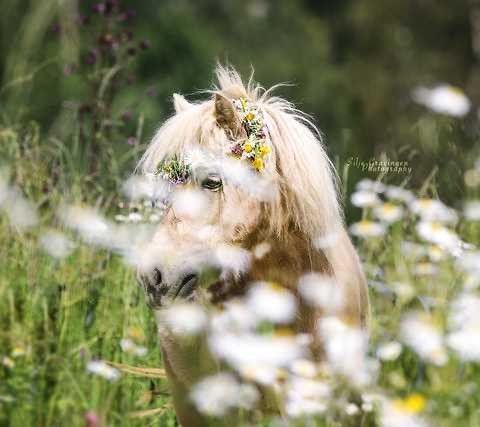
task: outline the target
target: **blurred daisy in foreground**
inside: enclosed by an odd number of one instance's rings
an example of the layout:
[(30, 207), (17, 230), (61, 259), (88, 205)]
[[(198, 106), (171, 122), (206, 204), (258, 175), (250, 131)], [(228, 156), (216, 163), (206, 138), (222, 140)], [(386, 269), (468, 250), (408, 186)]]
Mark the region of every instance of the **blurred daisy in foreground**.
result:
[(381, 201), (375, 192), (368, 190), (362, 190), (354, 192), (351, 196), (351, 202), (354, 206), (362, 208), (370, 207), (378, 205)]
[(39, 239), (39, 242), (42, 248), (51, 256), (55, 258), (60, 259), (67, 257), (72, 252), (76, 245), (73, 241), (72, 241), (62, 233), (58, 231), (54, 230), (49, 230), (42, 234)]
[(370, 179), (366, 178), (365, 178), (361, 180), (356, 184), (356, 189), (359, 191), (367, 191), (371, 192), (380, 193), (384, 192), (387, 188), (385, 184), (384, 184), (379, 181), (374, 181)]
[(317, 328), (320, 337), (324, 343), (326, 359), (330, 366), (334, 372), (343, 376), (354, 385), (367, 385), (373, 378), (372, 372), (369, 372), (369, 366), (366, 358), (367, 344), (367, 336), (365, 331), (348, 325), (336, 317), (331, 316), (320, 319)]
[(412, 394), (403, 399), (398, 399), (391, 401), (385, 400), (382, 407), (380, 423), (381, 427), (426, 427), (428, 424), (417, 415), (424, 410), (426, 405), (426, 400), (421, 394)]
[(374, 207), (373, 212), (376, 218), (381, 221), (388, 223), (392, 223), (400, 220), (403, 216), (404, 209), (400, 206), (398, 206), (392, 203), (387, 202), (380, 205)]
[(479, 199), (474, 201), (470, 201), (465, 203), (463, 211), (465, 218), (472, 221), (479, 221), (480, 219), (480, 203)]
[(268, 321), (274, 323), (285, 324), (294, 320), (297, 308), (296, 300), (292, 293), (279, 285), (272, 283), (262, 282), (253, 285), (248, 292), (246, 299), (247, 308), (259, 319)]
[(448, 229), (441, 224), (437, 222), (421, 221), (417, 224), (416, 228), (418, 235), (424, 240), (433, 243), (441, 248), (444, 248), (450, 250), (454, 250), (460, 246), (461, 242), (459, 238), (456, 233)]
[(352, 224), (349, 229), (352, 235), (359, 237), (365, 238), (374, 237), (380, 237), (384, 235), (386, 231), (386, 226), (378, 222), (375, 222), (367, 220), (362, 220), (362, 221)]
[(450, 224), (455, 224), (458, 220), (458, 215), (453, 209), (448, 207), (438, 200), (425, 198), (420, 198), (422, 199), (417, 199), (410, 203), (410, 208), (412, 212), (419, 216), (425, 221), (431, 221)]
[(190, 397), (198, 410), (204, 414), (214, 416), (221, 416), (225, 415), (233, 408), (237, 407), (239, 408), (250, 409), (254, 407), (259, 398), (259, 392), (254, 386), (247, 384), (240, 384), (232, 374), (226, 373), (221, 373), (204, 378), (193, 387), (190, 393)]
[(132, 340), (128, 338), (125, 338), (120, 341), (120, 346), (125, 353), (131, 354), (137, 356), (145, 356), (147, 353), (147, 348), (145, 347), (136, 345)]
[(467, 361), (480, 361), (480, 297), (473, 293), (463, 293), (452, 303), (449, 315), (449, 325), (451, 330), (447, 337), (447, 345), (457, 353), (460, 359)]
[(400, 342), (395, 341), (386, 342), (382, 343), (378, 346), (376, 354), (378, 358), (384, 361), (392, 361), (398, 358), (402, 351), (402, 346)]
[(456, 117), (464, 117), (470, 110), (471, 106), (471, 102), (462, 90), (454, 86), (447, 84), (441, 84), (433, 88), (419, 87), (414, 90), (412, 94), (413, 100), (419, 104), (423, 105), (433, 111), (439, 113)]
[(411, 202), (415, 199), (415, 197), (412, 192), (401, 187), (395, 186), (388, 186), (385, 192), (385, 196), (389, 199), (391, 200), (395, 200), (403, 202), (407, 204)]
[(210, 319), (210, 327), (213, 333), (218, 333), (219, 334), (231, 332), (245, 332), (253, 330), (258, 323), (257, 319), (253, 316), (243, 300), (234, 300), (226, 301), (222, 310), (216, 313), (213, 313)]
[(418, 312), (410, 312), (403, 319), (400, 326), (400, 334), (403, 342), (410, 347), (424, 360), (438, 366), (444, 365), (447, 361), (447, 356), (445, 348), (443, 344), (443, 337), (441, 331), (427, 314)]
[(469, 252), (465, 252), (462, 257), (459, 257), (456, 261), (457, 267), (474, 277), (480, 278), (480, 251), (471, 251)]
[(291, 363), (289, 367), (291, 372), (296, 375), (301, 377), (308, 378), (314, 378), (318, 373), (318, 369), (314, 362), (310, 360), (306, 359), (297, 359)]
[(161, 325), (166, 326), (173, 334), (183, 336), (193, 336), (197, 335), (203, 331), (207, 324), (207, 316), (205, 312), (198, 304), (184, 303), (178, 303), (167, 308), (156, 312), (157, 322)]
[(238, 371), (256, 365), (269, 367), (269, 369), (287, 367), (291, 362), (304, 356), (306, 352), (306, 347), (297, 341), (295, 336), (280, 336), (272, 335), (266, 336), (250, 333), (241, 333), (237, 334), (227, 333), (221, 334), (211, 334), (209, 338), (209, 347), (213, 354), (219, 358), (226, 361), (229, 365)]
[(336, 313), (344, 307), (344, 295), (340, 286), (331, 277), (317, 273), (309, 273), (302, 276), (299, 280), (298, 287), (300, 294), (307, 304), (320, 308), (326, 313), (332, 314)]
[(447, 254), (442, 248), (436, 245), (432, 245), (430, 246), (429, 246), (427, 251), (429, 259), (433, 262), (438, 262), (443, 260), (446, 258)]
[(86, 368), (88, 372), (106, 379), (112, 381), (117, 381), (120, 377), (120, 371), (113, 367), (108, 365), (107, 363), (101, 360), (93, 360), (89, 361)]
[(326, 411), (328, 407), (328, 400), (331, 394), (331, 389), (326, 383), (317, 380), (291, 377), (285, 385), (286, 395), (286, 401), (285, 408), (287, 415), (293, 418), (296, 418), (309, 415), (315, 415), (320, 414)]

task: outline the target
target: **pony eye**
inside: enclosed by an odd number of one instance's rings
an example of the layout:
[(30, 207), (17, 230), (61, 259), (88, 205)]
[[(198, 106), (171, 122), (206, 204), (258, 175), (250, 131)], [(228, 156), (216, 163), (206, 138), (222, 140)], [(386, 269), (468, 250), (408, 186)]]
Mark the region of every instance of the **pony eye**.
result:
[(201, 182), (201, 186), (206, 189), (213, 191), (218, 191), (222, 186), (222, 181), (219, 175), (210, 175)]

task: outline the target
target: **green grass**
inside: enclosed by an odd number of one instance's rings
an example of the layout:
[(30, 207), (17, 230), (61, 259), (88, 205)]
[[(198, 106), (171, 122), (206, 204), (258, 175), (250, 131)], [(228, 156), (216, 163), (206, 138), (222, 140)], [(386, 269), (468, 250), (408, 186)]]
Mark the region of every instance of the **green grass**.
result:
[[(138, 366), (161, 367), (154, 321), (144, 302), (130, 269), (124, 266), (120, 259), (107, 253), (92, 253), (89, 249), (80, 247), (65, 260), (58, 262), (40, 252), (31, 236), (19, 235), (3, 221), (0, 228), (0, 238), (3, 243), (0, 249), (0, 354), (9, 356), (16, 347), (26, 349), (26, 355), (13, 358), (14, 367), (0, 366), (0, 424), (16, 426), (83, 426), (85, 411), (94, 410), (103, 417), (107, 425), (148, 425), (158, 423), (158, 417), (138, 420), (129, 417), (130, 412), (163, 407), (169, 400), (165, 395), (166, 385), (164, 379), (148, 379), (124, 374), (118, 382), (110, 382), (87, 373), (85, 369), (86, 361), (93, 357)], [(141, 329), (145, 334), (144, 344), (148, 349), (148, 354), (140, 359), (122, 352), (119, 343), (132, 327)], [(162, 417), (162, 425), (173, 425), (174, 418), (171, 412)]]

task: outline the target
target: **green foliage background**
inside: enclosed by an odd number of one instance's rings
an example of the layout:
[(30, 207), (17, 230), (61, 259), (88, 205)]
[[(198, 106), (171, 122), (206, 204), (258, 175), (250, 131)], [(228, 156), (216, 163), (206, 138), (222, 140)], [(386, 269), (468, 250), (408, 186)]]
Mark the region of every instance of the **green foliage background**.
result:
[[(421, 189), (424, 195), (439, 196), (455, 208), (460, 206), (465, 195), (463, 172), (479, 153), (477, 108), (463, 120), (436, 116), (413, 104), (410, 94), (415, 86), (447, 82), (465, 89), (476, 107), (480, 100), (479, 59), (474, 50), (474, 2), (431, 0), (226, 0), (141, 0), (120, 2), (124, 11), (135, 10), (128, 22), (112, 23), (91, 9), (99, 3), (87, 0), (0, 0), (0, 166), (7, 169), (10, 177), (39, 208), (42, 224), (58, 225), (52, 212), (62, 200), (84, 201), (112, 212), (117, 201), (119, 185), (129, 174), (159, 124), (172, 113), (171, 93), (183, 93), (190, 99), (202, 98), (201, 90), (211, 86), (216, 61), (229, 62), (246, 76), (255, 68), (255, 79), (267, 87), (282, 82), (290, 83), (277, 91), (313, 117), (323, 132), (329, 153), (337, 166), (347, 193), (360, 178), (373, 175), (345, 166), (349, 157), (408, 160), (413, 170), (411, 175), (387, 175), (385, 181)], [(85, 361), (92, 356), (134, 365), (161, 366), (153, 320), (130, 271), (117, 257), (102, 251), (94, 253), (82, 246), (63, 262), (50, 259), (35, 246), (38, 230), (19, 235), (2, 216), (0, 234), (0, 357), (20, 346), (31, 349), (28, 355), (15, 361), (15, 369), (0, 366), (0, 425), (25, 426), (85, 426), (84, 413), (97, 410), (106, 425), (175, 425), (174, 415), (167, 406), (161, 417), (128, 418), (133, 411), (162, 408), (168, 400), (165, 380), (125, 376), (115, 385), (85, 374)], [(441, 415), (437, 425), (448, 425), (449, 382), (462, 391), (468, 384), (456, 375), (458, 366), (444, 368), (443, 377), (407, 359), (403, 366), (387, 367), (381, 382), (393, 389), (388, 376), (395, 374), (400, 395), (423, 386)], [(135, 53), (87, 64), (88, 54), (99, 46), (99, 38), (111, 33), (126, 34), (123, 48), (135, 47)], [(373, 261), (382, 253), (392, 281), (404, 278), (405, 266), (396, 264), (403, 228), (388, 242), (389, 252), (381, 245), (367, 252)], [(120, 351), (118, 343), (131, 325), (145, 330), (148, 357), (138, 360)], [(402, 308), (373, 294), (377, 322), (372, 329), (381, 336), (400, 315)], [(458, 394), (463, 413), (456, 426), (479, 425), (478, 402)], [(445, 271), (445, 282), (455, 282), (455, 272)], [(478, 384), (478, 372), (470, 372), (473, 384)], [(361, 213), (348, 209), (349, 221)], [(478, 241), (478, 228), (467, 232)], [(79, 23), (79, 18), (89, 16), (89, 24)]]

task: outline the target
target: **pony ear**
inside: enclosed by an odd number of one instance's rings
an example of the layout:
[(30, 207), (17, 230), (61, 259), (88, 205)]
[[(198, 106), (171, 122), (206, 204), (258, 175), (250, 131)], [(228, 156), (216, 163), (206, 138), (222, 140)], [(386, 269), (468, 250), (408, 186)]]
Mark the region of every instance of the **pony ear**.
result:
[(178, 113), (182, 112), (190, 108), (192, 104), (187, 101), (184, 96), (180, 95), (181, 94), (174, 93), (173, 96), (173, 101), (175, 112)]
[(235, 136), (241, 131), (241, 122), (236, 112), (236, 110), (231, 100), (224, 96), (216, 92), (214, 98), (215, 113), (215, 117), (218, 125)]

